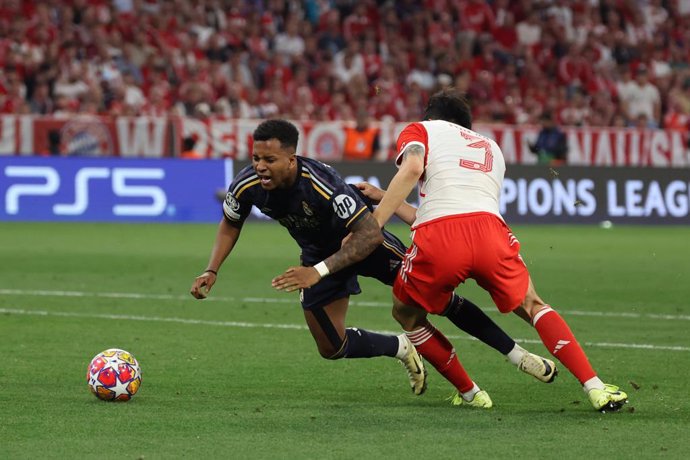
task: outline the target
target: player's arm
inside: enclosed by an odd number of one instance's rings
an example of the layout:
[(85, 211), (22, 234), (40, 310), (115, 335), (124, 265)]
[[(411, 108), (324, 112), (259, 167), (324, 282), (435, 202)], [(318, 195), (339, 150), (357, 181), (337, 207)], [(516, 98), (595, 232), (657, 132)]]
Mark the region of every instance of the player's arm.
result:
[(316, 284), (324, 277), (356, 263), (362, 260), (372, 253), (383, 241), (383, 235), (376, 221), (368, 211), (350, 227), (351, 233), (339, 250), (313, 267), (290, 267), (282, 274), (272, 280), (272, 287), (289, 292), (304, 288), (308, 288)]
[(407, 146), (402, 154), (402, 162), (396, 174), (390, 183), (388, 189), (373, 214), (380, 227), (383, 227), (391, 217), (405, 201), (407, 197), (412, 191), (422, 175), (424, 171), (424, 147), (419, 144), (415, 143)]
[[(385, 191), (367, 182), (361, 182), (356, 184), (357, 188), (368, 198), (375, 204), (378, 205), (385, 194)], [(395, 215), (406, 223), (411, 226), (415, 220), (417, 208), (405, 201), (395, 210)]]
[(217, 279), (217, 273), (223, 263), (234, 247), (239, 237), (241, 231), (241, 227), (232, 225), (226, 218), (222, 218), (219, 224), (215, 240), (207, 266), (206, 270), (195, 279), (190, 290), (191, 295), (198, 299), (205, 299)]
[(364, 216), (352, 225), (350, 238), (341, 246), (340, 250), (327, 258), (323, 261), (328, 269), (329, 273), (333, 273), (362, 260), (372, 253), (379, 245), (383, 243), (383, 235), (375, 220), (369, 212), (366, 212)]

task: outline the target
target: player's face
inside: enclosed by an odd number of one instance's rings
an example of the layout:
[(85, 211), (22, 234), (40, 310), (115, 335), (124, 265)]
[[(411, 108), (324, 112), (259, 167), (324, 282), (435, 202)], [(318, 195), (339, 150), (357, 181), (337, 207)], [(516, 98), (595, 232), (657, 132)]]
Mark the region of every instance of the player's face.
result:
[(286, 188), (292, 185), (296, 179), (297, 163), (295, 153), (287, 148), (283, 148), (277, 139), (270, 139), (266, 141), (255, 141), (253, 146), (252, 165), (255, 171), (261, 180), (260, 184), (264, 190), (272, 190), (278, 188)]

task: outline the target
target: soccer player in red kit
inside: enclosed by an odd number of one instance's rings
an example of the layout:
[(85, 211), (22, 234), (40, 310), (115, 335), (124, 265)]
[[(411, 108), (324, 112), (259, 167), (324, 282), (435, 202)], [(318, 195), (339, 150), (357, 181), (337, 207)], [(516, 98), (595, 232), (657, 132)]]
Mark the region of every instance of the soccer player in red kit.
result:
[[(499, 213), (499, 198), (505, 171), (505, 160), (496, 142), (471, 130), (471, 111), (466, 99), (453, 88), (434, 94), (430, 99), (422, 122), (410, 123), (398, 136), (396, 165), (400, 167), (383, 196), (380, 190), (362, 184), (363, 192), (374, 200), (381, 198), (374, 215), (382, 228), (394, 213), (411, 225), (413, 240), (394, 285), (394, 315), (422, 356), (459, 389), (453, 400), (454, 404), (471, 401), (479, 391), (460, 364), (450, 343), (438, 336), (426, 318), (428, 313), (449, 315), (447, 306), (455, 288), (470, 277), (490, 294), (501, 313), (513, 312), (533, 325), (547, 349), (580, 381), (594, 408), (600, 411), (616, 411), (627, 401), (627, 395), (616, 386), (603, 383), (591, 366), (583, 350), (563, 318), (539, 297), (519, 252), (520, 244)], [(419, 182), (420, 205), (417, 210), (404, 201)]]

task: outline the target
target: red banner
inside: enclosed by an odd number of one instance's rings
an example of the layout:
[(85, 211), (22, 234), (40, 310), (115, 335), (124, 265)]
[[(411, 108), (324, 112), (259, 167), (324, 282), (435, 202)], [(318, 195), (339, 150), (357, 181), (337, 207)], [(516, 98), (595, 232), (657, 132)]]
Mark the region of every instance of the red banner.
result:
[[(227, 157), (242, 160), (250, 158), (252, 132), (261, 120), (211, 118), (207, 119), (152, 117), (97, 117), (93, 116), (47, 117), (0, 115), (0, 155), (59, 154), (64, 155), (143, 157), (150, 158), (179, 156), (183, 137), (193, 137), (196, 141), (195, 150), (202, 155), (211, 158)], [(686, 133), (661, 130), (643, 130), (631, 128), (565, 128), (569, 143), (568, 164), (580, 166), (615, 166), (690, 167), (690, 152)], [(341, 160), (345, 136), (344, 130), (345, 122), (328, 122), (296, 122), (300, 135), (299, 151), (302, 155), (328, 161)], [(475, 130), (496, 140), (502, 149), (508, 164), (535, 164), (537, 158), (529, 151), (528, 144), (535, 141), (538, 131), (538, 126), (476, 125)], [(374, 160), (384, 161), (394, 156), (395, 139), (406, 123), (380, 122), (379, 149)]]

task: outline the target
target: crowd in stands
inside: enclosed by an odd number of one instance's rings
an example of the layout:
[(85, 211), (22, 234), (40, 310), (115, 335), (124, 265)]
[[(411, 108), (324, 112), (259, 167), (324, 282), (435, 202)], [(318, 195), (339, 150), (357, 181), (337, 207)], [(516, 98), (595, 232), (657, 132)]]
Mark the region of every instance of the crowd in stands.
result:
[(0, 1), (0, 113), (70, 115), (74, 114), (219, 116), (243, 118), (283, 117), (298, 120), (354, 120), (358, 111), (366, 110), (373, 119), (419, 120), (429, 94), (446, 86), (455, 86), (469, 94), (477, 122), (538, 123), (543, 112), (552, 113), (560, 125), (660, 127), (687, 130), (690, 113), (690, 0), (388, 0), (56, 0), (34, 1), (6, 0)]

